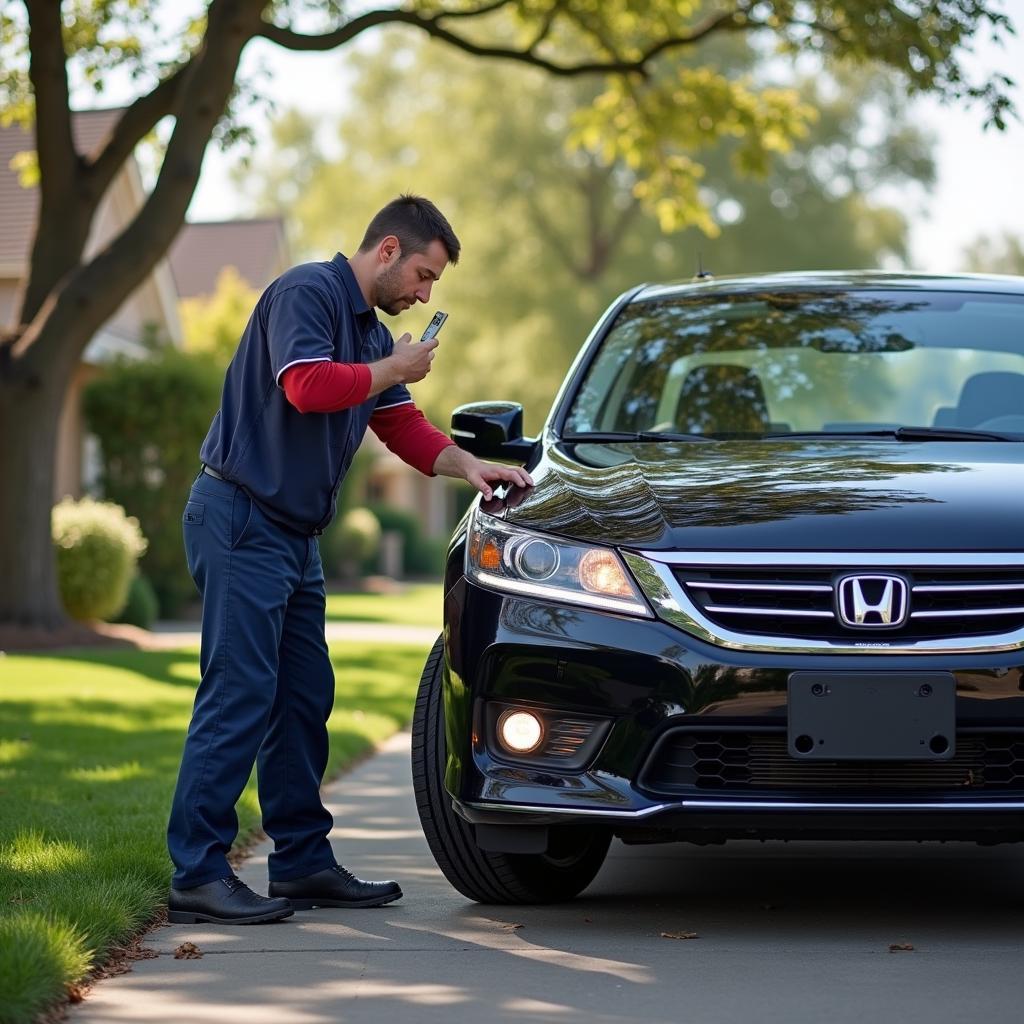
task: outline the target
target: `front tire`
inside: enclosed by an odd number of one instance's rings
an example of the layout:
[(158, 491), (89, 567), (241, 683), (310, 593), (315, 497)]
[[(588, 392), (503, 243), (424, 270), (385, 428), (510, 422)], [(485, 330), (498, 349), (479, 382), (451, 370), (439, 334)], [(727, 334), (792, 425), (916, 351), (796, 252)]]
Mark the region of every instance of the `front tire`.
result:
[(603, 863), (612, 837), (607, 830), (573, 826), (551, 827), (548, 853), (540, 854), (509, 854), (481, 850), (476, 844), (473, 827), (455, 813), (444, 785), (446, 754), (443, 696), (443, 638), (437, 638), (422, 673), (412, 724), (412, 772), (416, 804), (423, 830), (434, 859), (449, 882), (465, 896), (480, 903), (503, 904), (557, 903), (575, 897), (592, 882)]

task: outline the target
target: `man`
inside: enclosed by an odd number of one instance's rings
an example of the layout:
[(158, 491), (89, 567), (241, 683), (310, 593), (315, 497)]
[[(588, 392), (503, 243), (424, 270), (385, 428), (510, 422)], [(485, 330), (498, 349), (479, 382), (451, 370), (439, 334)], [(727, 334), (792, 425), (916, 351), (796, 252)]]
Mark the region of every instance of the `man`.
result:
[[(461, 246), (445, 217), (427, 199), (402, 195), (374, 216), (355, 255), (291, 268), (261, 295), (226, 374), (221, 405), (199, 454), (203, 467), (191, 491), (182, 522), (189, 568), (203, 597), (201, 679), (188, 732), (168, 827), (168, 846), (175, 868), (168, 906), (170, 922), (259, 923), (287, 917), (297, 908), (379, 906), (403, 895), (396, 881), (363, 882), (336, 863), (327, 835), (334, 822), (318, 795), (329, 752), (326, 723), (333, 704), (334, 680), (325, 639), (325, 588), (317, 537), (333, 518), (339, 487), (368, 425), (404, 460), (424, 472), (466, 479), (489, 498), (496, 481), (527, 486), (532, 481), (522, 469), (486, 464), (458, 448), (418, 412), (405, 385), (427, 376), (438, 341), (413, 343), (408, 332), (395, 341), (373, 312), (375, 306), (392, 316), (427, 299), (448, 263), (456, 264)], [(234, 876), (226, 858), (237, 831), (235, 805), (256, 761), (264, 829), (276, 845), (269, 859), (270, 897), (257, 895)]]

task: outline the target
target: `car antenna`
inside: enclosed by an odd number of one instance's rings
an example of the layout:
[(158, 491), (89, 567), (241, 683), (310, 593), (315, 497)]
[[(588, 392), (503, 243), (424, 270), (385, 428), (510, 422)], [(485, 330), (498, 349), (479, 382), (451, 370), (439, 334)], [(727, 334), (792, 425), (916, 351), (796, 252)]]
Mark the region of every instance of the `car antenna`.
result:
[(693, 280), (699, 280), (712, 279), (714, 275), (703, 267), (702, 258), (702, 254), (698, 249), (697, 256), (698, 268)]

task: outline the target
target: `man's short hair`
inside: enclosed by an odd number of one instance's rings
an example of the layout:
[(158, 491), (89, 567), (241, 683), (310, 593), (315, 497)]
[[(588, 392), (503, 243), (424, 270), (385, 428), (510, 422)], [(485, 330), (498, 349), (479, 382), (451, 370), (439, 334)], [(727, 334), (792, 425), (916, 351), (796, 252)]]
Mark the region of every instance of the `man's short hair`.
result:
[(411, 194), (404, 194), (389, 203), (374, 216), (367, 228), (359, 249), (360, 253), (368, 251), (389, 235), (393, 235), (399, 239), (403, 259), (413, 253), (424, 253), (433, 241), (440, 240), (446, 249), (449, 263), (453, 265), (458, 262), (461, 245), (447, 219), (430, 200)]

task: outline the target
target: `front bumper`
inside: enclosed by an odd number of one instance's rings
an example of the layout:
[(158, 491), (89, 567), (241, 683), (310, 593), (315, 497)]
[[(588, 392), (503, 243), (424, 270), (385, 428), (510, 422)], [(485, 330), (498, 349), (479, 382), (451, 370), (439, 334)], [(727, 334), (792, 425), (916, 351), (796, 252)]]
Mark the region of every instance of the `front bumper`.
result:
[[(609, 827), (621, 835), (698, 838), (842, 835), (954, 838), (1005, 837), (1024, 831), (1024, 652), (1016, 650), (978, 655), (802, 655), (733, 651), (711, 646), (664, 621), (639, 619), (500, 594), (460, 577), (446, 594), (445, 714), (449, 757), (446, 784), (456, 810), (473, 824), (536, 826), (591, 823)], [(785, 732), (788, 675), (797, 670), (864, 672), (943, 671), (955, 675), (957, 738), (999, 735), (1022, 755), (1009, 772), (985, 774), (969, 767), (940, 786), (894, 777), (877, 786), (862, 778), (832, 787), (788, 778), (784, 785), (722, 778), (711, 791), (701, 778), (660, 791), (644, 772), (660, 739), (675, 731), (724, 733), (738, 729), (754, 737)], [(490, 701), (611, 720), (600, 748), (581, 770), (569, 771), (497, 754), (482, 711)]]

